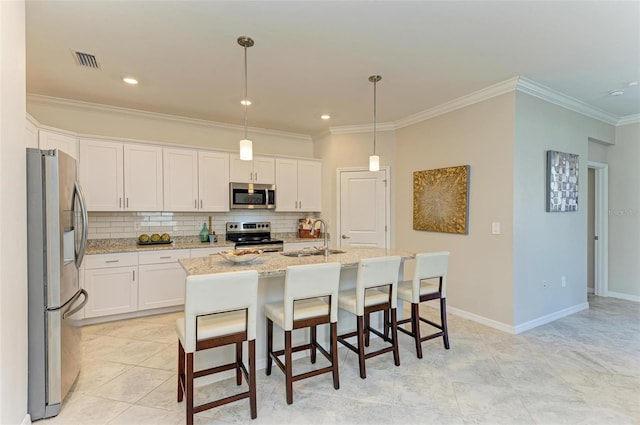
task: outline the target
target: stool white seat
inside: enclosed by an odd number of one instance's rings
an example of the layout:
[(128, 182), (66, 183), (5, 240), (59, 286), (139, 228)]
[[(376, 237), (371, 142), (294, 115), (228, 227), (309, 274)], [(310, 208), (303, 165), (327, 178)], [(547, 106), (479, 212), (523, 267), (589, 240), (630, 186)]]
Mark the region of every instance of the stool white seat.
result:
[[(420, 253), (416, 255), (415, 273), (412, 279), (398, 284), (398, 298), (411, 303), (411, 317), (397, 322), (398, 330), (414, 338), (417, 357), (422, 359), (422, 349), (421, 342), (442, 336), (445, 348), (450, 349), (446, 317), (446, 293), (449, 252), (436, 252), (432, 253)], [(419, 304), (431, 300), (440, 300), (440, 324), (421, 317), (419, 313)], [(420, 322), (426, 323), (440, 331), (425, 336), (421, 336)], [(400, 325), (411, 322), (411, 332), (405, 329)]]
[[(267, 363), (266, 374), (270, 376), (273, 362), (275, 362), (285, 375), (286, 387), (286, 398), (288, 405), (293, 403), (293, 382), (326, 373), (332, 372), (334, 388), (339, 390), (339, 378), (337, 348), (338, 291), (340, 272), (340, 263), (323, 263), (288, 267), (285, 276), (284, 298), (282, 302), (271, 303), (264, 306), (264, 312), (267, 319)], [(316, 350), (320, 351), (330, 362), (330, 366), (305, 373), (293, 375), (292, 362), (292, 352), (310, 350), (310, 357), (313, 364), (316, 360)], [(328, 352), (316, 341), (316, 327), (321, 324), (330, 324), (330, 348)], [(310, 327), (310, 343), (297, 346), (292, 346), (291, 334), (293, 330)], [(285, 331), (284, 350), (273, 351), (273, 323)], [(278, 356), (284, 356), (284, 362), (280, 360)]]
[[(178, 346), (178, 403), (186, 396), (186, 424), (193, 425), (193, 414), (246, 398), (250, 400), (251, 419), (257, 418), (256, 391), (256, 375), (255, 349), (258, 275), (255, 270), (245, 271), (193, 276), (188, 276), (186, 280), (185, 297), (185, 316), (176, 320), (176, 331), (179, 339)], [(250, 388), (245, 392), (210, 402), (194, 407), (194, 379), (232, 369), (236, 369), (236, 384), (241, 386), (243, 374)], [(234, 362), (201, 371), (194, 371), (194, 352), (230, 344), (236, 344), (236, 357)], [(249, 370), (244, 366), (242, 354), (242, 341), (248, 341)]]
[[(398, 277), (401, 259), (398, 255), (360, 260), (358, 267), (355, 290), (341, 291), (339, 295), (339, 308), (356, 316), (356, 331), (349, 332), (338, 336), (338, 341), (358, 355), (359, 361), (360, 375), (362, 379), (366, 378), (365, 359), (389, 352), (393, 352), (395, 366), (399, 366), (400, 362), (396, 329), (397, 313), (397, 289)], [(369, 332), (373, 332), (391, 345), (365, 354), (365, 346), (369, 346)], [(377, 311), (384, 311), (384, 329), (383, 333), (371, 327), (369, 321), (369, 315)], [(355, 346), (348, 342), (347, 339), (356, 336), (358, 341)], [(389, 328), (389, 315), (391, 319), (391, 328)], [(387, 337), (391, 329), (391, 338)], [(385, 288), (388, 292), (380, 290)]]

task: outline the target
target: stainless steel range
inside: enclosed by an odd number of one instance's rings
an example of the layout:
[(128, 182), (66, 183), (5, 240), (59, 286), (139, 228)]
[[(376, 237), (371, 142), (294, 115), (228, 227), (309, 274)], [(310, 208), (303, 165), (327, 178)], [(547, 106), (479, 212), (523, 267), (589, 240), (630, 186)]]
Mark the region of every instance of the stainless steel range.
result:
[(283, 241), (278, 239), (271, 239), (271, 222), (226, 222), (226, 240), (235, 242), (235, 248), (245, 248), (260, 249), (266, 252), (279, 252), (283, 251)]

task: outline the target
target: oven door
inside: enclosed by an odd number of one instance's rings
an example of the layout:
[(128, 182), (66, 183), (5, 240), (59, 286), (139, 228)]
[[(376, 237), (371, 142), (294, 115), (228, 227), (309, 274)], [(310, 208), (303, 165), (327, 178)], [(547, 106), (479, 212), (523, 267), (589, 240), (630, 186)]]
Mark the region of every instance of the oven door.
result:
[(246, 183), (230, 183), (230, 208), (235, 209), (271, 209), (275, 208), (275, 185), (270, 185)]

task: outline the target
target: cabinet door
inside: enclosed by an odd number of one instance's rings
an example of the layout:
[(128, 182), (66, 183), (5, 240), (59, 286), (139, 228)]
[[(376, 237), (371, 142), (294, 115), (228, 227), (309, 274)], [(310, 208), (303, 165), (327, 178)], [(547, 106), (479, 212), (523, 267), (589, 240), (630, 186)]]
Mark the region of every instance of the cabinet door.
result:
[(298, 171), (298, 210), (308, 212), (321, 212), (321, 183), (322, 175), (320, 162), (314, 161), (298, 160), (297, 173)]
[(185, 149), (172, 149), (164, 148), (164, 211), (197, 211), (199, 206), (198, 197), (198, 155), (197, 151)]
[(254, 156), (253, 163), (253, 177), (254, 183), (269, 184), (275, 184), (275, 159), (271, 157), (266, 157)]
[(120, 211), (124, 209), (123, 152), (122, 144), (113, 142), (88, 139), (82, 139), (80, 143), (79, 178), (85, 195), (88, 211)]
[(163, 207), (163, 173), (162, 148), (154, 146), (138, 144), (125, 144), (123, 152), (124, 158), (124, 206), (126, 210), (135, 211), (161, 211)]
[(276, 170), (276, 178), (275, 182), (277, 190), (276, 193), (276, 211), (286, 212), (287, 211), (298, 211), (298, 190), (297, 167), (297, 160), (293, 159), (289, 159), (277, 158), (275, 162)]
[(198, 153), (198, 181), (199, 207), (200, 211), (212, 212), (215, 211), (229, 211), (229, 154), (224, 153), (208, 152), (202, 151)]
[(138, 309), (142, 310), (179, 305), (184, 304), (185, 287), (186, 273), (179, 263), (174, 263), (143, 265), (139, 266), (140, 277), (139, 282), (139, 288)]
[(62, 151), (70, 155), (75, 159), (79, 158), (77, 150), (78, 138), (71, 136), (43, 130), (39, 130), (39, 145), (40, 149), (53, 149), (57, 148)]
[(137, 267), (132, 266), (128, 267), (122, 267), (95, 269), (85, 269), (84, 285), (88, 294), (88, 301), (85, 307), (85, 317), (88, 318), (136, 311), (138, 306), (136, 278)]
[(248, 183), (252, 182), (253, 172), (253, 161), (245, 161), (240, 159), (238, 154), (230, 154), (230, 163), (229, 176), (230, 182), (235, 182)]

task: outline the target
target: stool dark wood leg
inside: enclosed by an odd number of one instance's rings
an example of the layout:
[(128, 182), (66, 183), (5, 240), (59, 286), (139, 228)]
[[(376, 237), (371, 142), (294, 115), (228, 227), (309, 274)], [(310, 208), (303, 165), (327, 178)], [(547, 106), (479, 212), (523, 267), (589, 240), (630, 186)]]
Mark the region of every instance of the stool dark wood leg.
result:
[(194, 419), (194, 361), (194, 353), (186, 353), (186, 374), (185, 381), (186, 403), (186, 425), (193, 425)]
[(178, 374), (177, 397), (177, 402), (182, 402), (184, 393), (183, 390), (183, 386), (185, 383), (185, 354), (184, 350), (180, 341), (178, 341)]
[(330, 324), (331, 355), (332, 359), (332, 369), (334, 389), (339, 389), (339, 375), (338, 358), (337, 335), (337, 323), (334, 322)]
[(364, 318), (364, 346), (367, 347), (370, 345), (370, 334), (369, 330), (370, 324), (370, 315), (367, 313), (365, 313)]
[(271, 354), (273, 351), (273, 322), (267, 317), (267, 355), (266, 374), (267, 376), (271, 375), (272, 365), (273, 359), (272, 361)]
[(237, 344), (236, 342), (236, 382), (238, 386), (242, 384), (242, 371), (240, 366), (243, 360), (243, 351), (242, 342), (238, 342)]
[(389, 336), (389, 311), (385, 309), (384, 312), (384, 334), (385, 338), (388, 338)]
[(292, 348), (291, 331), (285, 331), (285, 363), (286, 394), (287, 404), (293, 404), (293, 393), (292, 386), (293, 382), (292, 363)]
[(412, 303), (411, 308), (411, 315), (412, 331), (415, 343), (416, 348), (416, 352), (418, 359), (423, 357), (421, 344), (420, 325), (419, 307), (419, 303)]
[(255, 340), (250, 340), (248, 345), (249, 353), (248, 352), (249, 360), (249, 394), (250, 404), (251, 418), (254, 419), (257, 417), (257, 402), (256, 379), (256, 361)]
[(310, 359), (312, 364), (315, 364), (316, 362), (316, 326), (310, 326)]
[(398, 338), (397, 327), (397, 312), (394, 307), (391, 311), (391, 329), (393, 349), (394, 361), (394, 365), (399, 366), (400, 365), (399, 352)]
[(364, 346), (364, 320), (363, 316), (357, 316), (357, 329), (358, 347), (357, 345), (359, 361), (360, 377), (365, 380), (366, 376), (365, 359)]
[(441, 322), (443, 330), (443, 335), (444, 345), (446, 349), (450, 349), (448, 334), (446, 315), (446, 298), (441, 298), (440, 301), (441, 318)]

